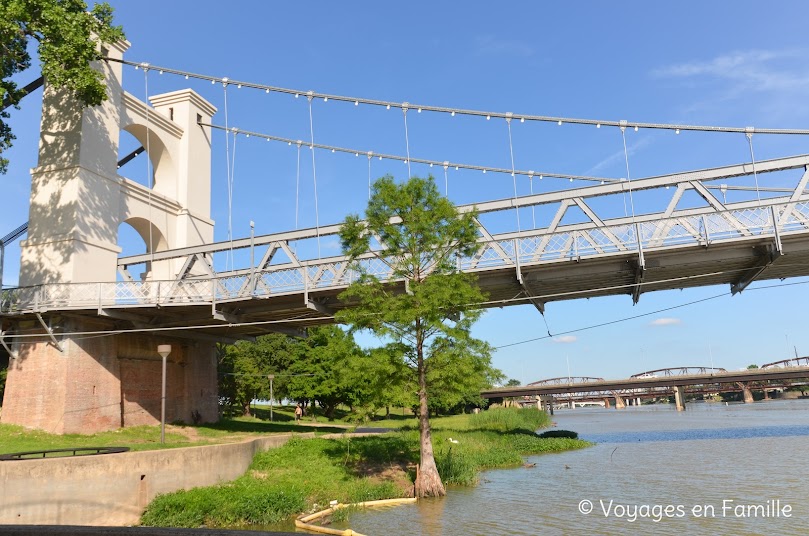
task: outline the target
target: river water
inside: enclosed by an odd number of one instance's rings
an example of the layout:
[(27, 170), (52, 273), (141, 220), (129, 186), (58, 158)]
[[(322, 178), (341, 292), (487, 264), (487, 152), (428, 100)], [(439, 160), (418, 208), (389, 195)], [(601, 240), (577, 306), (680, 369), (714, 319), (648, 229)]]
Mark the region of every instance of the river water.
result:
[(598, 443), (594, 447), (577, 451), (529, 457), (536, 467), (483, 472), (479, 486), (471, 488), (451, 487), (448, 497), (380, 510), (368, 510), (353, 514), (347, 526), (361, 533), (371, 535), (511, 535), (558, 534), (755, 535), (786, 535), (809, 534), (809, 472), (805, 469), (809, 456), (809, 400), (776, 400), (752, 404), (690, 403), (686, 412), (675, 412), (672, 405), (635, 406), (624, 410), (589, 408), (557, 411), (554, 418), (559, 428), (578, 431), (581, 438)]

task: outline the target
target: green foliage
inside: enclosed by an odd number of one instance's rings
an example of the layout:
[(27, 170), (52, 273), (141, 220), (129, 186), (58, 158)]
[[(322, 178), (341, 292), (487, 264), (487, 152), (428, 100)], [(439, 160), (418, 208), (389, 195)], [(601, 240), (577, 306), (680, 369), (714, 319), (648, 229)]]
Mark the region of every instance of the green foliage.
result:
[[(97, 105), (107, 98), (102, 74), (90, 67), (90, 62), (100, 60), (103, 56), (101, 47), (97, 47), (95, 39), (103, 43), (112, 43), (125, 38), (122, 29), (112, 25), (112, 8), (106, 3), (97, 3), (89, 12), (85, 0), (3, 0), (0, 4), (0, 85), (0, 97), (4, 106), (11, 105), (16, 107), (25, 94), (11, 78), (14, 74), (27, 70), (31, 65), (29, 46), (33, 40), (37, 42), (37, 53), (41, 64), (42, 74), (50, 85), (61, 88), (68, 88), (85, 107)], [(0, 114), (0, 154), (11, 146), (15, 138), (7, 122), (9, 115), (4, 109)], [(6, 173), (8, 161), (0, 155), (0, 173)]]
[[(381, 436), (302, 440), (294, 438), (281, 447), (257, 454), (247, 474), (229, 484), (159, 495), (148, 507), (141, 520), (142, 525), (174, 527), (240, 527), (275, 524), (302, 512), (325, 508), (331, 500), (348, 503), (404, 496), (405, 491), (393, 482), (363, 476), (369, 467), (385, 468), (391, 465), (410, 466), (418, 459), (419, 435), (414, 429)], [(514, 467), (523, 464), (523, 456), (588, 447), (588, 442), (562, 438), (544, 439), (520, 430), (470, 430), (470, 416), (442, 420), (462, 429), (443, 428), (435, 431), (437, 465), (446, 483), (471, 486), (478, 481), (477, 472), (484, 469)], [(333, 518), (343, 520), (353, 511), (348, 509)]]
[[(375, 182), (363, 222), (357, 214), (348, 216), (339, 232), (343, 248), (360, 274), (359, 279), (340, 295), (340, 299), (351, 305), (336, 314), (337, 321), (348, 324), (352, 330), (368, 330), (389, 343), (384, 347), (387, 355), (399, 359), (402, 365), (397, 370), (403, 374), (396, 382), (413, 390), (417, 394), (423, 434), (429, 432), (428, 415), (431, 403), (433, 410), (480, 403), (477, 393), (503, 375), (491, 366), (491, 347), (483, 341), (473, 339), (470, 334), (471, 327), (482, 311), (474, 306), (486, 298), (477, 286), (475, 276), (457, 271), (457, 257), (475, 254), (478, 231), (474, 211), (460, 214), (451, 202), (439, 194), (432, 177), (425, 179), (414, 177), (402, 184), (396, 184), (391, 176), (386, 176)], [(371, 249), (372, 236), (384, 246), (384, 260), (392, 269), (390, 280), (384, 282), (366, 271), (361, 260)], [(434, 471), (434, 461), (423, 448), (420, 475)], [(420, 494), (443, 494), (443, 488), (428, 474), (431, 489), (421, 489)]]
[(340, 231), (344, 251), (354, 260), (369, 250), (371, 235), (377, 236), (386, 247), (385, 255), (393, 270), (392, 278), (406, 283), (406, 292), (389, 286), (363, 271), (363, 264), (354, 264), (362, 276), (341, 295), (341, 299), (352, 303), (352, 307), (338, 312), (337, 319), (359, 330), (366, 329), (393, 341), (387, 350), (392, 354), (400, 354), (415, 367), (420, 351), (440, 353), (451, 347), (450, 342), (469, 340), (469, 329), (481, 311), (470, 306), (485, 298), (475, 284), (475, 276), (456, 272), (456, 255), (469, 255), (475, 251), (477, 231), (473, 213), (459, 214), (451, 202), (440, 196), (432, 179), (413, 178), (403, 185), (396, 185), (390, 176), (377, 180), (366, 212), (367, 228), (356, 215), (348, 216)]
[(530, 433), (534, 433), (537, 429), (550, 425), (550, 418), (546, 412), (533, 407), (527, 408), (493, 408), (470, 416), (469, 421), (469, 428), (483, 430), (510, 431), (522, 431)]
[(354, 475), (346, 463), (346, 444), (338, 441), (317, 439), (309, 440), (292, 439), (282, 447), (257, 454), (247, 474), (230, 484), (181, 491), (158, 496), (148, 507), (141, 519), (142, 525), (176, 527), (239, 527), (277, 523), (306, 510), (326, 507), (331, 499), (346, 503), (402, 496), (402, 491), (390, 482), (380, 482)]
[(304, 489), (287, 486), (283, 489), (271, 486), (264, 486), (260, 480), (242, 478), (232, 484), (206, 488), (200, 488), (158, 496), (149, 506), (142, 516), (141, 524), (149, 526), (163, 526), (193, 528), (202, 526), (223, 527), (254, 525), (263, 525), (277, 522), (304, 510), (306, 503)]
[(474, 462), (469, 454), (463, 451), (456, 449), (455, 451), (450, 447), (443, 455), (439, 456), (436, 461), (438, 469), (444, 483), (448, 484), (463, 485), (471, 486), (476, 484), (478, 480), (478, 470)]
[(542, 438), (561, 438), (578, 439), (578, 433), (573, 431), (563, 430), (551, 430), (538, 435)]
[(331, 420), (338, 405), (343, 404), (351, 405), (367, 396), (367, 387), (361, 373), (363, 369), (364, 354), (351, 335), (334, 325), (313, 328), (309, 329), (307, 338), (299, 342), (299, 350), (288, 368), (287, 393), (290, 398), (296, 400), (315, 400), (323, 409), (326, 416)]
[[(293, 338), (279, 334), (272, 334), (259, 337), (255, 343), (241, 341), (234, 345), (219, 346), (219, 396), (228, 404), (237, 404), (245, 415), (249, 412), (249, 403), (255, 399), (270, 399), (269, 374), (285, 373), (301, 353), (300, 342)], [(272, 381), (275, 399), (284, 398), (287, 394), (287, 383), (288, 377), (279, 375)]]

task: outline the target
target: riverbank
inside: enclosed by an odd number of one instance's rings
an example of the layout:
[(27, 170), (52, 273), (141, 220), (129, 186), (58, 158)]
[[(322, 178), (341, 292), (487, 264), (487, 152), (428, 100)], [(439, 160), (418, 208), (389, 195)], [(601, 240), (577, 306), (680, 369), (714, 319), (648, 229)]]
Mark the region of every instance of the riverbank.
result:
[[(291, 530), (294, 516), (326, 507), (333, 500), (346, 503), (412, 495), (412, 481), (418, 456), (418, 431), (411, 429), (403, 429), (382, 436), (327, 439), (292, 440), (282, 447), (257, 454), (246, 474), (231, 483), (167, 494), (156, 498), (148, 507), (140, 522), (148, 526), (184, 527), (263, 528), (277, 530)], [(571, 450), (590, 446), (587, 442), (564, 438), (539, 438), (532, 431), (549, 422), (542, 411), (516, 410), (493, 410), (476, 415), (457, 416), (435, 421), (433, 435), (437, 463), (445, 484), (470, 486), (477, 482), (479, 471), (494, 468), (521, 467), (525, 455)]]

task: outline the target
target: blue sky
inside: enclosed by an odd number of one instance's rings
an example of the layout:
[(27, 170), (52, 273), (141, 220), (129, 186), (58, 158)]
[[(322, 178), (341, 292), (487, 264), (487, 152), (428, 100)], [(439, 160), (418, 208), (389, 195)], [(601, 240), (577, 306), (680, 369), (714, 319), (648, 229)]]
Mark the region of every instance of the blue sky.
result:
[[(777, 9), (758, 2), (679, 2), (666, 6), (645, 2), (500, 2), (436, 3), (285, 3), (257, 1), (223, 2), (174, 0), (169, 1), (111, 1), (132, 45), (125, 58), (199, 73), (298, 89), (386, 100), (496, 111), (602, 119), (766, 127), (809, 128), (809, 51), (804, 24), (809, 7), (803, 2), (778, 2)], [(731, 369), (781, 359), (809, 352), (809, 337), (804, 318), (809, 285), (752, 290), (779, 282), (763, 282), (732, 298), (727, 286), (646, 294), (634, 308), (628, 296), (550, 303), (546, 320), (552, 334), (647, 313), (722, 294), (720, 298), (603, 327), (501, 349), (494, 356), (495, 365), (524, 382), (570, 374), (615, 377), (668, 366), (712, 364)], [(234, 169), (233, 235), (247, 237), (251, 218), (259, 234), (294, 229), (296, 148), (239, 137)], [(617, 129), (515, 122), (512, 133), (516, 168), (619, 177), (626, 175), (621, 135)], [(407, 121), (411, 156), (510, 168), (508, 129), (504, 121), (410, 113)], [(744, 135), (627, 131), (632, 178), (750, 161)], [(315, 142), (403, 155), (406, 150), (402, 111), (313, 101)], [(302, 140), (310, 138), (307, 99), (228, 88), (229, 126)], [(1, 235), (26, 221), (31, 167), (35, 166), (39, 116), (38, 94), (27, 99), (11, 119), (18, 141), (8, 155), (12, 165), (2, 184)], [(368, 175), (368, 158), (316, 152), (320, 224), (336, 223), (365, 206)], [(488, 310), (474, 332), (496, 346), (546, 335), (548, 328), (532, 306)], [(449, 196), (459, 204), (512, 196), (511, 176), (449, 170)], [(224, 133), (214, 135), (213, 208), (217, 239), (226, 239), (228, 219)], [(191, 86), (220, 109), (214, 123), (225, 124), (223, 87), (153, 72), (148, 75), (149, 95)], [(807, 138), (755, 136), (756, 159), (809, 153)], [(301, 151), (300, 228), (315, 225), (311, 153)], [(143, 100), (147, 81), (141, 71), (125, 68), (125, 88)], [(373, 161), (372, 175), (407, 176), (403, 163)], [(19, 250), (8, 249), (5, 284), (15, 283)], [(137, 159), (121, 172), (132, 179), (145, 181), (145, 160)], [(413, 175), (434, 174), (443, 189), (442, 169), (412, 166)], [(566, 188), (566, 181), (534, 182), (535, 191)], [(123, 226), (121, 243), (128, 252), (137, 252), (131, 233)], [(616, 216), (625, 210), (617, 205), (602, 209)], [(18, 77), (23, 84), (37, 76), (32, 71)], [(518, 185), (519, 194), (529, 193), (525, 178)]]

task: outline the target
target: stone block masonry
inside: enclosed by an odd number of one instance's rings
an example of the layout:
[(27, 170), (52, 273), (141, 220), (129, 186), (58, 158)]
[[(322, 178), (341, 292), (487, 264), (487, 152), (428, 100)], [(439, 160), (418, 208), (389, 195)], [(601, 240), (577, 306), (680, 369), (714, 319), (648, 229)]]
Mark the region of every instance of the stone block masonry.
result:
[(156, 351), (158, 344), (171, 344), (172, 351), (167, 361), (166, 422), (192, 422), (197, 414), (201, 422), (215, 422), (218, 418), (218, 399), (215, 344), (141, 333), (88, 337), (69, 333), (113, 328), (112, 323), (85, 318), (55, 317), (52, 324), (68, 335), (58, 335), (62, 351), (53, 344), (47, 336), (15, 345), (17, 357), (10, 361), (1, 422), (58, 434), (79, 433), (87, 434), (116, 429), (125, 426), (152, 425), (160, 423), (161, 383), (162, 375), (161, 358)]

